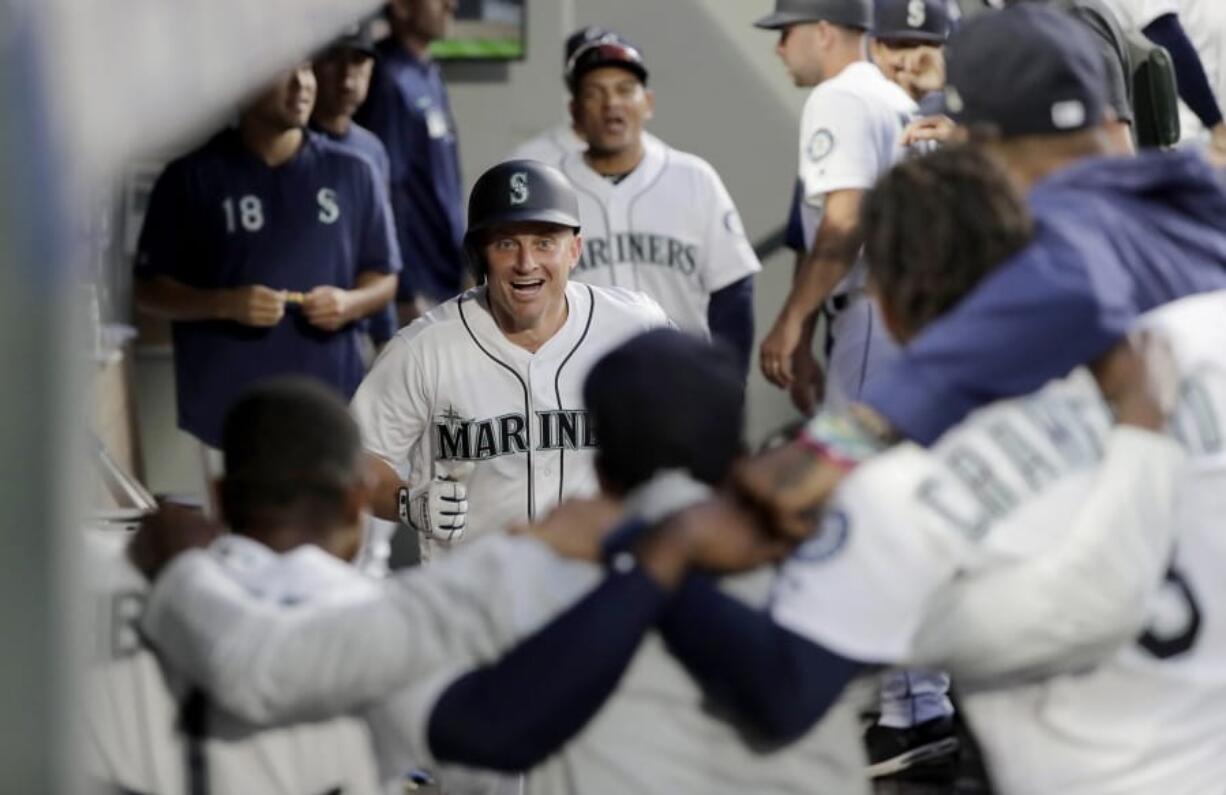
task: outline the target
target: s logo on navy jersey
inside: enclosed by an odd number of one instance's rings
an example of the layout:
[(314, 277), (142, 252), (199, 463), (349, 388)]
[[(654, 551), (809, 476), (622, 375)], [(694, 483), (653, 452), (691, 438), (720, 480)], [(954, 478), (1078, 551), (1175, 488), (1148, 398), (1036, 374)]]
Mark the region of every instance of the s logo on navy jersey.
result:
[(910, 0), (907, 7), (907, 24), (912, 28), (919, 28), (926, 22), (926, 8), (923, 0)]
[(341, 212), (339, 206), (336, 192), (329, 188), (321, 188), (317, 194), (317, 202), (319, 206), (319, 220), (325, 224), (330, 224), (335, 223), (340, 216)]
[(530, 195), (528, 184), (527, 172), (514, 172), (510, 178), (510, 204), (514, 206), (524, 204), (528, 199)]

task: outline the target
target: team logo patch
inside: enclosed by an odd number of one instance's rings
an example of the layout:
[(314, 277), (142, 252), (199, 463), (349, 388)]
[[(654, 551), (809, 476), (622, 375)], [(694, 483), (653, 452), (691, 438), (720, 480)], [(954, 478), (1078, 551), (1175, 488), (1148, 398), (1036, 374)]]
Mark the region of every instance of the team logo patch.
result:
[(809, 141), (806, 147), (806, 153), (811, 162), (816, 163), (824, 159), (834, 150), (835, 144), (835, 139), (833, 133), (829, 130), (824, 128), (815, 132)]
[(724, 225), (728, 232), (739, 237), (744, 236), (745, 232), (742, 222), (736, 210), (729, 210), (724, 217)]
[(528, 177), (526, 172), (515, 172), (510, 177), (510, 204), (515, 206), (524, 204), (528, 199), (530, 195), (528, 184)]
[(845, 546), (850, 534), (850, 519), (844, 511), (837, 509), (828, 509), (822, 513), (817, 533), (795, 551), (794, 557), (799, 560), (812, 563), (823, 562), (832, 558), (840, 552)]

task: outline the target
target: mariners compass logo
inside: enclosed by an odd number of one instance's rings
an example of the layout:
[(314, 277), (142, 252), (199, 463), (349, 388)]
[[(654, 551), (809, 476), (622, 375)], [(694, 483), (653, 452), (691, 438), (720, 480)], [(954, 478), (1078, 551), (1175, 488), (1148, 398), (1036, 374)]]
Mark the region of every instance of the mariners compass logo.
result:
[(510, 177), (510, 204), (514, 206), (525, 204), (530, 196), (528, 185), (528, 176), (526, 172), (515, 172)]

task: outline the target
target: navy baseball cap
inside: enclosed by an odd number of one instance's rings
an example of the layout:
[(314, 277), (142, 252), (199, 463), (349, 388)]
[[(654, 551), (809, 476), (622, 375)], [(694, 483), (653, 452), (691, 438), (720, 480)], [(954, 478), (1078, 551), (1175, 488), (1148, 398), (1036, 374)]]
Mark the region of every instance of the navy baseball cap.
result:
[(754, 22), (755, 27), (771, 30), (779, 30), (798, 24), (825, 21), (846, 27), (864, 30), (870, 30), (873, 26), (873, 11), (872, 0), (777, 0), (774, 12), (761, 18)]
[(963, 23), (949, 40), (947, 51), (946, 111), (956, 122), (968, 127), (990, 127), (1004, 137), (1069, 133), (1096, 126), (1104, 120), (1108, 85), (1106, 66), (1092, 34), (1084, 24), (1059, 11), (1034, 3), (1022, 3), (999, 11), (983, 13)]
[(581, 46), (611, 33), (608, 29), (597, 26), (586, 26), (572, 33), (566, 40), (564, 50), (564, 67), (568, 65), (576, 50)]
[(685, 469), (698, 479), (713, 485), (722, 481), (742, 448), (745, 399), (744, 376), (729, 348), (673, 329), (657, 328), (634, 337), (608, 352), (591, 368), (583, 387), (584, 406), (590, 411), (598, 433), (598, 467), (624, 488), (632, 488), (662, 469)]
[(349, 26), (330, 44), (330, 49), (350, 49), (358, 51), (373, 57), (377, 55), (371, 25), (367, 20)]
[(942, 44), (947, 40), (950, 29), (950, 21), (945, 0), (875, 0), (873, 37), (882, 41), (900, 41)]
[(613, 31), (603, 31), (600, 35), (578, 44), (567, 60), (564, 72), (567, 84), (573, 92), (585, 74), (597, 68), (612, 66), (622, 68), (634, 74), (642, 83), (646, 84), (648, 75), (641, 52), (637, 46), (623, 36)]

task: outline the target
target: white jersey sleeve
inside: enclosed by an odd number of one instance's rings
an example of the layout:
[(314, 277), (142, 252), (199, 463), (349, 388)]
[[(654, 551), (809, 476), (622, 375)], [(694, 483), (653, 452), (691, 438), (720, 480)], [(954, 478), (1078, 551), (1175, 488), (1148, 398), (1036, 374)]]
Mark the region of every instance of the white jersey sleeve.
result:
[(542, 132), (533, 138), (521, 144), (512, 151), (506, 159), (525, 159), (538, 161), (556, 167), (571, 153), (583, 151), (587, 144), (575, 133), (570, 123), (561, 123)]
[(822, 91), (820, 87), (811, 94), (804, 108), (801, 126), (799, 161), (799, 174), (803, 184), (804, 200), (809, 206), (821, 206), (826, 194), (842, 190), (867, 190), (874, 185), (879, 175), (890, 167), (891, 160), (884, 160), (874, 119), (864, 100), (847, 91)]
[(474, 663), (495, 659), (499, 650), (544, 621), (576, 595), (570, 590), (558, 595), (557, 604), (524, 603), (522, 579), (539, 577), (558, 560), (534, 540), (495, 536), (472, 544), (439, 561), (388, 580), (370, 594), (338, 605), (308, 603), (290, 606), (265, 603), (234, 582), (207, 552), (189, 552), (176, 559), (159, 579), (151, 593), (142, 626), (167, 659), (190, 680), (207, 688), (224, 707), (252, 722), (261, 723), (333, 715), (370, 704), (461, 659)]
[(714, 169), (703, 161), (701, 172), (710, 184), (704, 192), (709, 203), (707, 230), (702, 250), (707, 252), (707, 259), (701, 276), (703, 286), (708, 293), (713, 293), (761, 270), (761, 265), (746, 234), (738, 211), (726, 187)]
[[(429, 365), (419, 353), (417, 338), (424, 328), (415, 333), (402, 333), (393, 337), (360, 385), (352, 400), (351, 410), (361, 430), (365, 448), (396, 468), (403, 465), (415, 445), (426, 435), (429, 425), (427, 382), (431, 375)], [(417, 323), (428, 323), (420, 318)]]
[(912, 496), (938, 467), (933, 456), (909, 442), (860, 467), (837, 491), (814, 538), (797, 549), (782, 570), (773, 599), (772, 614), (778, 623), (845, 657), (872, 663), (890, 663), (906, 659), (922, 619), (921, 606), (952, 578), (969, 542), (952, 528), (923, 526), (925, 519), (914, 514)]
[(1140, 31), (1160, 17), (1169, 14), (1175, 14), (1179, 12), (1179, 0), (1106, 0), (1108, 5), (1116, 14), (1123, 28), (1136, 32)]
[(1147, 604), (1161, 582), (1171, 559), (1175, 536), (1175, 497), (1185, 472), (1183, 451), (1171, 438), (1128, 426), (1117, 426), (1108, 437), (1106, 455), (1083, 504), (1059, 544), (1032, 559), (960, 577), (937, 594), (927, 609), (927, 618), (917, 635), (914, 662), (947, 671), (966, 689), (1078, 669), (1101, 661), (1140, 633), (1145, 620)]

